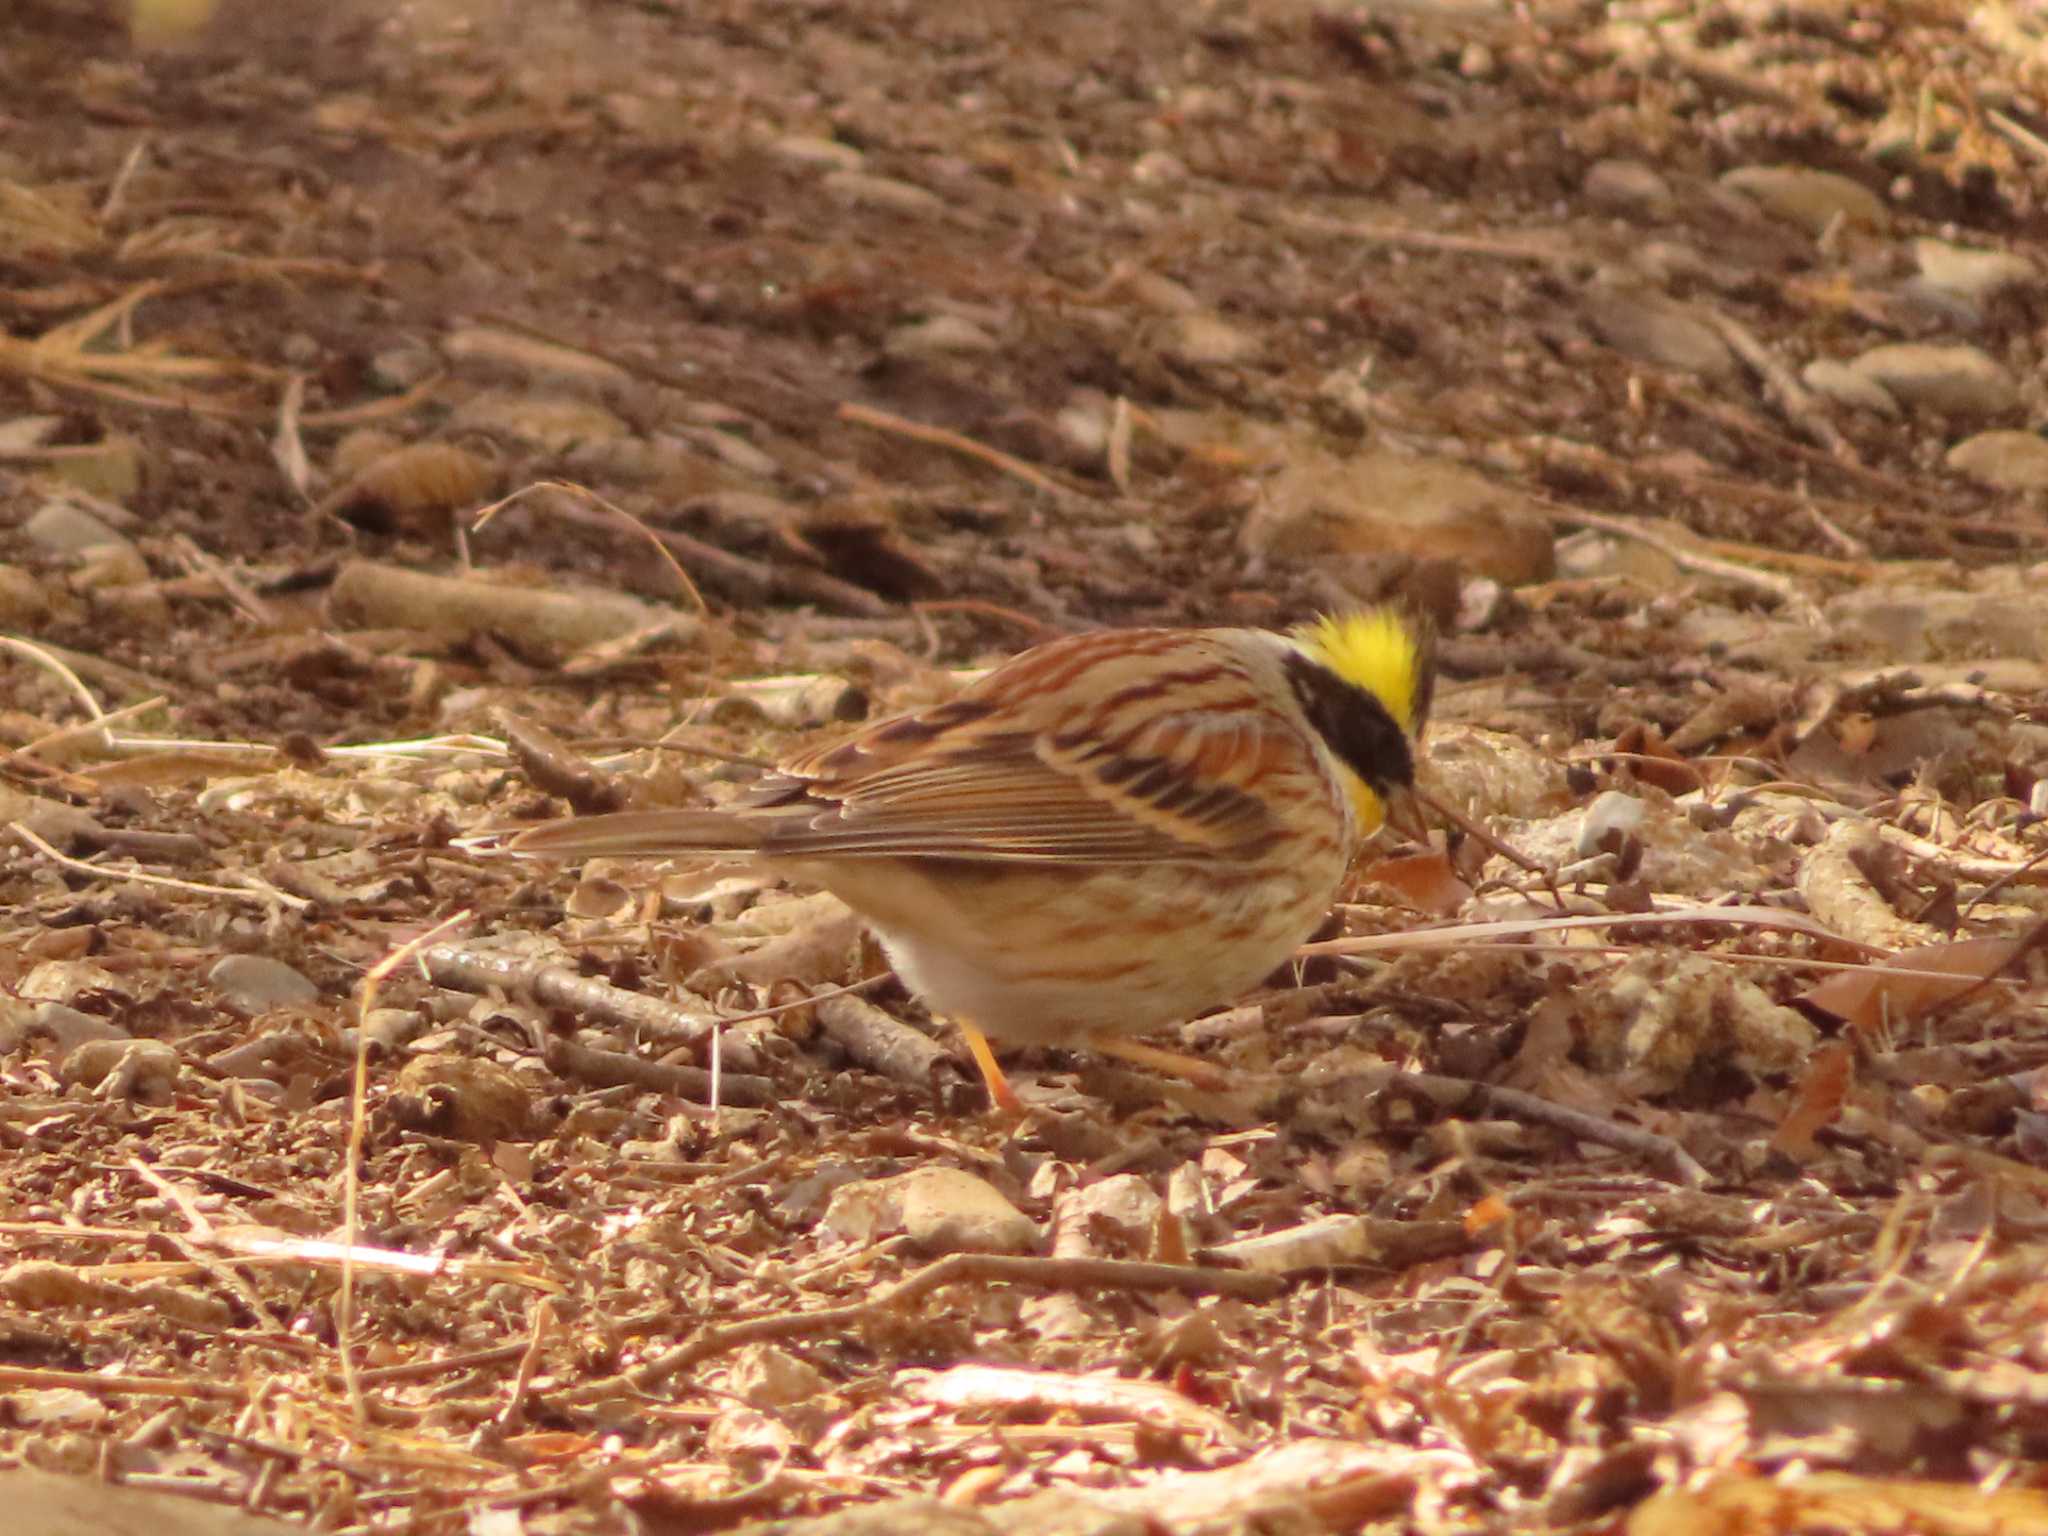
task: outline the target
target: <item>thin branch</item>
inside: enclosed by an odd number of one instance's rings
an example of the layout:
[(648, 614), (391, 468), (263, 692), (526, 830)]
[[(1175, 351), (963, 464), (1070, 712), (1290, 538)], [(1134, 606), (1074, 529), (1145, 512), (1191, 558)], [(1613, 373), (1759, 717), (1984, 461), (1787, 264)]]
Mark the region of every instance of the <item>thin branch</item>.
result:
[(1063, 500), (1081, 497), (1081, 493), (1022, 460), (950, 430), (910, 420), (900, 415), (845, 401), (838, 408), (839, 419), (871, 427), (932, 446), (942, 447), (983, 463), (1054, 498)]
[(936, 1261), (868, 1300), (818, 1310), (779, 1312), (738, 1322), (707, 1326), (683, 1344), (618, 1375), (562, 1393), (558, 1401), (573, 1404), (595, 1403), (624, 1392), (643, 1393), (701, 1361), (753, 1342), (845, 1332), (946, 1285), (967, 1281), (1035, 1285), (1054, 1290), (1086, 1289), (1226, 1295), (1252, 1299), (1270, 1297), (1285, 1287), (1280, 1277), (1235, 1270), (1099, 1259), (1065, 1259), (962, 1253)]
[(150, 873), (132, 868), (119, 868), (95, 864), (63, 854), (20, 821), (8, 823), (10, 830), (44, 856), (62, 867), (97, 880), (115, 879), (178, 890), (193, 894), (223, 897), (243, 902), (260, 901), (264, 906), (281, 905), (300, 911), (310, 908), (314, 903), (266, 885), (257, 890), (204, 884)]

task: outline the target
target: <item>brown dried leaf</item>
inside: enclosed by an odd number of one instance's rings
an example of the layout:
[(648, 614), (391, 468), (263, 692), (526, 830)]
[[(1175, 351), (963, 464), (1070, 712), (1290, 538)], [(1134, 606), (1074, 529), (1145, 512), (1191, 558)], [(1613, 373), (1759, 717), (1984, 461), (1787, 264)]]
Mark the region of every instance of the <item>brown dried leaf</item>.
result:
[(1834, 1041), (1815, 1052), (1799, 1083), (1794, 1104), (1770, 1141), (1773, 1149), (1804, 1162), (1817, 1152), (1815, 1134), (1837, 1118), (1854, 1080), (1854, 1055), (1849, 1045)]
[(1433, 850), (1425, 853), (1376, 861), (1363, 870), (1361, 880), (1390, 889), (1411, 907), (1436, 915), (1449, 916), (1459, 911), (1472, 896), (1472, 888), (1458, 876), (1445, 851)]
[(1999, 974), (2031, 940), (2031, 935), (2020, 938), (1981, 938), (1912, 948), (1883, 963), (1835, 973), (1800, 995), (1801, 1001), (1843, 1020), (1850, 1028), (1867, 1033), (1913, 1019), (1929, 1009), (1969, 993)]

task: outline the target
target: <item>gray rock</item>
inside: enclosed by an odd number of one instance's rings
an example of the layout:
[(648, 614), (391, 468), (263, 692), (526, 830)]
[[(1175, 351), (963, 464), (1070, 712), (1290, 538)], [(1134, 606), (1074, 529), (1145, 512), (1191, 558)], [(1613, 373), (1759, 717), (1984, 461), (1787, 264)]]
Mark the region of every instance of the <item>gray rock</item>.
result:
[(1890, 419), (1898, 419), (1902, 414), (1898, 401), (1881, 385), (1859, 373), (1848, 365), (1832, 359), (1818, 359), (1806, 365), (1801, 374), (1802, 381), (1815, 392), (1844, 404), (1872, 411)]
[(1992, 487), (2006, 490), (2033, 491), (2048, 489), (2048, 440), (2031, 431), (1995, 430), (1977, 434), (1955, 445), (1946, 456), (1948, 466)]
[(1167, 324), (1160, 351), (1172, 361), (1192, 369), (1233, 366), (1248, 362), (1259, 355), (1261, 348), (1258, 338), (1213, 314), (1191, 313), (1177, 316)]
[(1707, 377), (1724, 377), (1737, 371), (1736, 358), (1718, 332), (1679, 304), (1651, 294), (1596, 288), (1588, 297), (1589, 319), (1602, 340), (1624, 355), (1655, 366)]
[(781, 137), (768, 145), (771, 153), (792, 165), (830, 171), (857, 171), (865, 162), (865, 154), (853, 146), (835, 140), (811, 135), (793, 134)]
[(739, 433), (710, 427), (684, 428), (685, 435), (708, 451), (727, 466), (763, 481), (773, 480), (782, 473), (783, 462)]
[(46, 1002), (35, 1008), (28, 1021), (29, 1033), (49, 1037), (53, 1045), (52, 1059), (60, 1063), (77, 1047), (89, 1041), (117, 1041), (131, 1038), (130, 1032), (108, 1019), (81, 1011), (60, 1003)]
[(48, 444), (65, 424), (65, 418), (52, 414), (31, 414), (11, 417), (0, 421), (0, 456), (11, 456), (29, 453)]
[(856, 205), (908, 214), (924, 215), (938, 213), (946, 207), (942, 198), (922, 187), (891, 178), (851, 170), (832, 172), (823, 178), (823, 186), (830, 192)]
[(1687, 242), (1671, 239), (1646, 239), (1632, 249), (1628, 257), (1630, 268), (1652, 287), (1666, 291), (1681, 283), (1696, 283), (1711, 287), (1727, 279), (1725, 271), (1718, 269), (1696, 248)]
[(1583, 194), (1590, 203), (1606, 212), (1627, 217), (1660, 217), (1672, 211), (1675, 201), (1669, 184), (1657, 171), (1641, 161), (1610, 158), (1595, 162), (1587, 171), (1582, 186)]
[(823, 1226), (844, 1240), (865, 1241), (902, 1231), (929, 1252), (1023, 1252), (1037, 1244), (1037, 1227), (991, 1185), (964, 1170), (935, 1166), (888, 1178), (858, 1181), (835, 1190), (823, 1218)]
[(726, 1389), (748, 1405), (761, 1409), (781, 1408), (816, 1397), (830, 1388), (830, 1382), (816, 1367), (774, 1344), (747, 1345), (737, 1352), (729, 1368)]
[(292, 967), (265, 955), (237, 954), (224, 957), (208, 973), (208, 981), (231, 1007), (251, 1015), (282, 1007), (305, 1007), (317, 1000), (320, 994), (317, 986)]
[(123, 503), (133, 500), (142, 488), (146, 466), (141, 443), (132, 437), (116, 435), (90, 446), (67, 448), (46, 463), (45, 472), (54, 478), (102, 500)]
[(1900, 308), (1902, 316), (1911, 316), (1928, 330), (1944, 333), (1973, 332), (1984, 324), (1984, 312), (1979, 304), (1950, 290), (1933, 285), (1921, 276), (1915, 276), (1900, 284), (1895, 291), (1894, 301)]
[(1721, 176), (1720, 185), (1748, 196), (1769, 214), (1817, 235), (1825, 231), (1838, 217), (1852, 225), (1881, 230), (1888, 224), (1888, 211), (1878, 195), (1846, 176), (1802, 167), (1781, 165), (1739, 167)]
[(1860, 355), (1850, 366), (1860, 377), (1878, 384), (1905, 406), (1967, 417), (1992, 416), (2016, 409), (2020, 402), (2017, 386), (2003, 367), (1980, 349), (1965, 345), (1902, 343), (1877, 347)]
[(90, 548), (107, 545), (127, 546), (130, 541), (93, 514), (62, 500), (51, 500), (43, 504), (23, 526), (24, 533), (38, 547), (57, 555), (77, 555)]
[(1262, 482), (1260, 499), (1240, 526), (1239, 548), (1256, 559), (1327, 563), (1332, 556), (1404, 554), (1420, 559), (1443, 560), (1511, 586), (1549, 579), (1556, 569), (1553, 539), (1545, 512), (1520, 491), (1496, 483), (1455, 461), (1376, 447), (1342, 458), (1304, 445)]
[(1970, 249), (1927, 237), (1913, 242), (1921, 278), (1926, 285), (1977, 307), (2007, 290), (2039, 283), (2039, 270), (2030, 260), (2016, 253)]
[(1611, 836), (1632, 836), (1638, 833), (1646, 820), (1647, 810), (1643, 800), (1619, 790), (1609, 790), (1597, 796), (1585, 810), (1574, 843), (1575, 850), (1583, 859), (1608, 850), (1608, 841)]
[(2048, 661), (2048, 625), (2043, 624), (2038, 588), (2016, 593), (1912, 591), (1881, 588), (1845, 591), (1824, 606), (1825, 623), (1850, 655), (1866, 655), (1890, 664), (1966, 659), (1981, 668), (1989, 657)]
[(470, 369), (576, 391), (591, 392), (624, 385), (631, 377), (618, 363), (568, 346), (492, 326), (464, 326), (447, 336), (441, 346), (449, 361)]
[(65, 1057), (60, 1077), (68, 1084), (98, 1090), (107, 1098), (117, 1097), (157, 1104), (171, 1101), (180, 1064), (177, 1050), (163, 1041), (144, 1039), (100, 1039), (81, 1042)]
[(979, 326), (959, 316), (940, 314), (893, 330), (884, 342), (884, 352), (892, 357), (915, 358), (936, 356), (985, 354), (997, 350), (998, 342)]

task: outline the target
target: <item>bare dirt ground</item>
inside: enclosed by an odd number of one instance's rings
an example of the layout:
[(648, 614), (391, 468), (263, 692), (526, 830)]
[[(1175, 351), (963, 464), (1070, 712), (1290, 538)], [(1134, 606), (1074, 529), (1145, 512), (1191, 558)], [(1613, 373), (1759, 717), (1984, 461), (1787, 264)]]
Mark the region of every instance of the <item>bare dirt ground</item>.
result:
[[(2030, 5), (1586, 4), (428, 0), (405, 6), (227, 1), (211, 19), (61, 0), (12, 0), (0, 22), (0, 889), (0, 1492), (20, 1529), (687, 1532), (771, 1519), (954, 1530), (2048, 1531), (2048, 994), (2038, 949), (2048, 848), (2048, 396), (2043, 379), (2048, 13)], [(684, 803), (852, 720), (943, 696), (960, 670), (1098, 623), (1286, 623), (1395, 592), (1434, 611), (1445, 640), (1428, 782), (1503, 842), (1363, 868), (1321, 951), (1168, 1044), (1214, 1058), (1239, 1086), (1210, 1094), (1046, 1050), (1015, 1058), (1030, 1125), (991, 1121), (971, 1070), (834, 903), (729, 871), (539, 871), (462, 850), (462, 835), (607, 798)]]

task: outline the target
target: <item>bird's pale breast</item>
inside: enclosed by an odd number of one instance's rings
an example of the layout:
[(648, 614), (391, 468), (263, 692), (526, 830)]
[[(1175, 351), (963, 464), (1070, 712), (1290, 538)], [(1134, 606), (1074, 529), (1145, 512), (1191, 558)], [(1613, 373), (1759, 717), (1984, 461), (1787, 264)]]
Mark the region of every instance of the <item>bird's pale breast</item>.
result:
[(994, 1037), (1023, 1043), (1056, 1043), (1099, 1031), (1142, 1032), (1236, 999), (1280, 965), (1323, 919), (1344, 872), (1348, 851), (1335, 836), (1305, 837), (1258, 864), (1051, 865), (1038, 867), (924, 859), (836, 861), (790, 873), (836, 892), (866, 919), (882, 940), (903, 980), (936, 1015), (963, 1018)]

